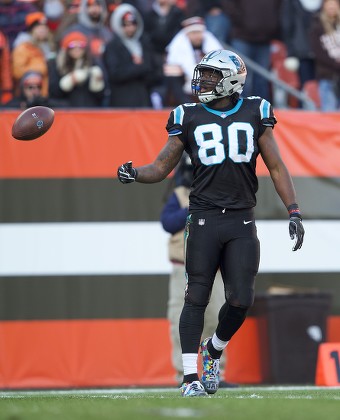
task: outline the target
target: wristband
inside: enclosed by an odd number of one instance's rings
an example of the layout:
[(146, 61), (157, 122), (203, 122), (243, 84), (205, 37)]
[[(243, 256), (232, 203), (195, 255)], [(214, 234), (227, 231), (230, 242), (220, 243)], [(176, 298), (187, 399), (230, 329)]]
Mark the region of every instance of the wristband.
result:
[(299, 207), (295, 202), (287, 207), (288, 212), (290, 217), (293, 216), (297, 216), (301, 218), (301, 215)]

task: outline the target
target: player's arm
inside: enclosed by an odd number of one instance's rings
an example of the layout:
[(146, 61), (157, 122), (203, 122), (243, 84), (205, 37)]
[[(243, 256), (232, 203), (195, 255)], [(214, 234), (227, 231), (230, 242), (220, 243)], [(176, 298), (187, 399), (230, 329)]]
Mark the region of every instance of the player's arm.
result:
[(299, 208), (297, 204), (296, 193), (291, 176), (281, 157), (279, 149), (274, 137), (272, 128), (267, 127), (259, 140), (259, 147), (262, 158), (269, 171), (276, 190), (278, 194), (288, 210), (290, 219), (289, 228), (291, 239), (296, 239), (292, 250), (295, 251), (302, 246), (304, 235), (304, 229), (302, 225), (302, 219)]
[(284, 163), (281, 157), (279, 149), (274, 137), (272, 128), (267, 127), (258, 142), (262, 158), (270, 173), (271, 178), (274, 184), (275, 188), (281, 199), (287, 208), (292, 204), (296, 203), (296, 194), (292, 179), (285, 164)]
[(136, 181), (142, 183), (155, 183), (161, 181), (166, 178), (169, 173), (173, 170), (179, 161), (184, 150), (183, 142), (176, 136), (169, 136), (167, 143), (165, 145), (156, 158), (153, 163), (134, 168), (131, 161), (124, 164), (119, 167), (117, 173), (118, 179), (123, 183), (130, 183)]

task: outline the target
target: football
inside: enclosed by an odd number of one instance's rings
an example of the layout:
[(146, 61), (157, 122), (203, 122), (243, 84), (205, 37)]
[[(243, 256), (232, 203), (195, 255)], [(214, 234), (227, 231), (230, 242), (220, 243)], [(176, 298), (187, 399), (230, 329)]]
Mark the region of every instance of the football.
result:
[(12, 135), (15, 139), (20, 140), (32, 140), (36, 139), (40, 137), (48, 131), (52, 125), (54, 121), (54, 112), (51, 108), (43, 106), (37, 106), (26, 109), (22, 112), (16, 119), (12, 127)]

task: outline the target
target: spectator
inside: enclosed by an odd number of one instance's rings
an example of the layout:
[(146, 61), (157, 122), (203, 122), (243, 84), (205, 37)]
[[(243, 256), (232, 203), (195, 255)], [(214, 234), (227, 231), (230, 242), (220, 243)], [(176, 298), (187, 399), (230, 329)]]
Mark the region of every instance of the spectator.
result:
[(111, 40), (112, 34), (110, 30), (106, 25), (108, 13), (105, 0), (81, 0), (79, 12), (77, 15), (77, 22), (69, 26), (61, 36), (62, 39), (68, 32), (82, 32), (87, 37), (92, 55), (101, 60), (105, 48), (105, 44)]
[(20, 89), (19, 94), (14, 96), (11, 100), (4, 104), (4, 108), (18, 108), (22, 110), (35, 106), (41, 105), (42, 106), (46, 106), (54, 108), (60, 105), (56, 102), (43, 95), (42, 92), (43, 81), (44, 79), (42, 74), (38, 72), (34, 71), (29, 71), (23, 75), (20, 81)]
[[(159, 68), (163, 68), (165, 62), (166, 52), (166, 47), (177, 33), (182, 29), (181, 23), (185, 17), (184, 12), (175, 5), (173, 0), (154, 0), (150, 10), (145, 17), (145, 32), (149, 37), (153, 47)], [(157, 91), (162, 98), (162, 103), (165, 103), (166, 99), (166, 82), (163, 74), (162, 81)]]
[(65, 11), (55, 32), (55, 39), (59, 44), (63, 37), (67, 32), (69, 27), (76, 24), (78, 20), (78, 15), (80, 11), (81, 0), (65, 0), (64, 5)]
[(201, 17), (196, 16), (187, 19), (182, 22), (183, 29), (173, 38), (167, 48), (167, 53), (166, 62), (164, 68), (164, 72), (167, 80), (169, 96), (169, 101), (177, 105), (181, 103), (192, 102), (193, 100), (192, 96), (191, 81), (194, 68), (204, 55), (213, 50), (222, 49), (222, 45), (212, 33), (207, 30), (204, 21)]
[(223, 44), (229, 42), (231, 23), (228, 15), (226, 12), (226, 5), (229, 0), (188, 0), (186, 8), (190, 16), (196, 15), (203, 16), (208, 30), (215, 35), (218, 40)]
[(311, 28), (311, 43), (315, 55), (316, 77), (319, 83), (319, 93), (322, 111), (334, 111), (340, 109), (340, 5), (338, 0), (324, 0), (319, 14), (317, 14), (313, 20)]
[[(184, 154), (175, 172), (176, 186), (163, 208), (161, 216), (161, 222), (164, 230), (171, 234), (169, 241), (169, 257), (172, 267), (169, 280), (169, 293), (167, 309), (167, 315), (170, 325), (170, 335), (172, 346), (172, 362), (173, 366), (176, 371), (176, 379), (178, 383), (181, 383), (183, 376), (182, 358), (178, 325), (184, 302), (185, 281), (184, 250), (184, 230), (186, 221), (188, 214), (190, 186), (193, 180), (193, 168), (189, 156)], [(218, 271), (216, 276), (212, 293), (205, 313), (204, 330), (202, 334), (204, 337), (213, 335), (218, 317), (219, 308), (224, 304), (224, 289), (220, 271)], [(222, 356), (221, 363), (222, 378), (225, 364), (225, 355)], [(222, 381), (220, 387), (233, 385)]]
[(167, 46), (173, 38), (182, 28), (181, 23), (184, 19), (185, 16), (182, 10), (175, 6), (173, 0), (154, 0), (151, 9), (145, 16), (145, 31), (148, 35), (155, 51), (161, 58), (162, 65)]
[[(81, 0), (79, 11), (77, 15), (77, 23), (70, 25), (62, 35), (62, 37), (69, 32), (82, 32), (88, 38), (91, 53), (101, 67), (104, 71), (105, 86), (109, 86), (108, 81), (108, 77), (103, 60), (103, 55), (106, 45), (112, 38), (112, 33), (107, 25), (108, 13), (106, 2), (105, 0)], [(110, 92), (105, 89), (103, 102), (103, 106), (108, 106)]]
[(51, 32), (55, 33), (65, 13), (65, 5), (63, 1), (61, 0), (44, 0), (42, 9), (47, 19), (49, 28), (50, 28)]
[(307, 81), (315, 79), (315, 65), (314, 61), (315, 57), (310, 42), (310, 27), (313, 15), (320, 9), (322, 0), (283, 0), (281, 11), (281, 21), (282, 39), (287, 49), (287, 57), (285, 61), (285, 67), (289, 70), (298, 72), (300, 85), (299, 87), (301, 91), (304, 85)]
[(37, 7), (31, 3), (14, 0), (0, 0), (0, 28), (3, 33), (7, 38), (9, 45), (11, 51), (13, 47), (13, 42), (19, 33), (26, 30), (26, 23), (25, 21), (27, 14), (38, 11)]
[(111, 16), (110, 23), (115, 36), (109, 43), (106, 48), (104, 55), (104, 60), (109, 79), (110, 89), (111, 93), (110, 106), (115, 107), (152, 107), (151, 98), (152, 88), (161, 82), (162, 70), (158, 65), (150, 43), (143, 33), (143, 20), (136, 8), (129, 4), (121, 4)]
[[(266, 70), (270, 70), (271, 62), (271, 54), (270, 49), (272, 41), (279, 38), (279, 33), (280, 25), (279, 21), (280, 15), (280, 9), (282, 0), (229, 0), (227, 7), (227, 12), (231, 20), (231, 26), (230, 43), (234, 50), (240, 55), (251, 59)], [(268, 81), (259, 74), (253, 71), (248, 64), (247, 84), (244, 86), (243, 96), (251, 96), (256, 95), (270, 101), (271, 97), (270, 92), (270, 85)]]
[(109, 15), (110, 18), (112, 16), (111, 15), (115, 10), (117, 7), (124, 3), (127, 3), (133, 5), (142, 15), (150, 9), (151, 8), (146, 5), (145, 4), (145, 0), (130, 0), (126, 1), (122, 0), (106, 0), (107, 7)]
[(10, 100), (12, 97), (13, 84), (11, 71), (10, 54), (9, 45), (7, 39), (4, 34), (0, 30), (0, 103), (2, 104)]
[(69, 32), (63, 39), (61, 43), (61, 47), (58, 53), (57, 58), (50, 63), (49, 71), (50, 77), (50, 94), (52, 98), (64, 100), (71, 107), (79, 107), (83, 108), (90, 107), (94, 108), (102, 105), (105, 85), (103, 71), (91, 54), (86, 36), (80, 32)]
[(47, 24), (47, 20), (44, 14), (40, 12), (37, 12), (26, 15), (26, 24), (28, 29), (27, 33), (19, 34), (16, 41), (16, 45), (12, 53), (12, 73), (17, 86), (22, 77), (26, 72), (31, 70), (39, 72), (43, 75), (42, 95), (47, 96), (48, 92), (48, 60), (52, 58), (54, 53), (53, 49), (54, 49)]

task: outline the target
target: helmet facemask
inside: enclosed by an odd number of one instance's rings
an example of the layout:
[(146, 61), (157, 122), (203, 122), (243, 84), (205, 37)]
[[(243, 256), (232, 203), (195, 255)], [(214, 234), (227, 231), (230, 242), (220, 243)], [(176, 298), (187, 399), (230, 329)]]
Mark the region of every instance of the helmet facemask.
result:
[(198, 97), (201, 103), (207, 103), (224, 97), (231, 96), (235, 93), (241, 94), (242, 92), (246, 77), (247, 72), (244, 64), (241, 58), (231, 51), (225, 50), (218, 50), (207, 54), (195, 68), (192, 81), (192, 94)]
[[(198, 95), (200, 102), (209, 102), (213, 99), (221, 98), (225, 96), (229, 96), (229, 93), (224, 92), (224, 88), (223, 84), (224, 78), (220, 70), (218, 70), (198, 64), (195, 69), (192, 81), (192, 91), (193, 95)], [(229, 73), (226, 77), (229, 77), (231, 74), (230, 70), (226, 72)], [(214, 98), (210, 99), (211, 95)]]

